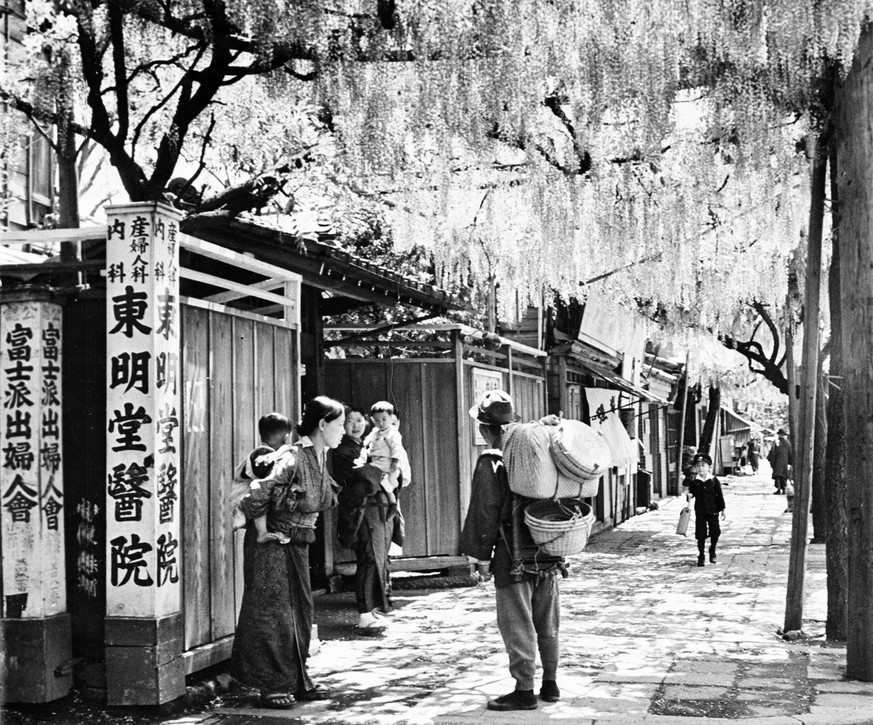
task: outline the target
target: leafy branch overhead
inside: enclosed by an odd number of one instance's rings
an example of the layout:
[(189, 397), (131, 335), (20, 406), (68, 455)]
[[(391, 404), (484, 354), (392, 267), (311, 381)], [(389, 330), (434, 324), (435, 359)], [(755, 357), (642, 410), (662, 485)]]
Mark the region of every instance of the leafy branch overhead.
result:
[[(569, 297), (593, 290), (622, 303), (645, 298), (683, 314), (666, 317), (745, 339), (735, 326), (739, 311), (753, 298), (773, 310), (786, 298), (785, 261), (804, 223), (806, 161), (802, 149), (823, 65), (851, 58), (864, 9), (862, 0), (825, 4), (799, 0), (810, 12), (782, 13), (772, 0), (718, 3), (702, 13), (670, 0), (594, 0), (587, 3), (382, 0), (277, 3), (273, 0), (72, 0), (27, 2), (29, 30), (22, 57), (0, 71), (0, 92), (12, 105), (44, 124), (56, 117), (55, 99), (68, 96), (75, 130), (104, 148), (131, 200), (162, 199), (168, 193), (191, 214), (230, 215), (272, 203), (287, 211), (317, 192), (332, 199), (355, 189), (361, 203), (384, 206), (398, 252), (422, 244), (430, 253), (441, 285), (470, 285), (493, 269), (501, 294), (502, 316), (524, 298), (539, 299), (546, 285)], [(61, 57), (78, 69), (66, 83), (58, 83)], [(477, 218), (476, 240), (466, 231)], [(490, 190), (480, 214), (481, 190)], [(751, 251), (744, 241), (760, 240)]]

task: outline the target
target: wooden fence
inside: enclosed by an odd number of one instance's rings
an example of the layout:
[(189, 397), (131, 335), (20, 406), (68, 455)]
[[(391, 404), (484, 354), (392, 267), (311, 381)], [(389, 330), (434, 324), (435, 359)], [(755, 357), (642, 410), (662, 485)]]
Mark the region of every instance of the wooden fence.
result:
[[(420, 352), (418, 357), (350, 357), (325, 361), (325, 392), (347, 403), (355, 403), (367, 409), (376, 400), (388, 400), (397, 407), (404, 445), (409, 454), (413, 482), (399, 496), (406, 521), (406, 540), (402, 550), (405, 558), (457, 554), (458, 539), (469, 498), (472, 468), (483, 447), (475, 440), (475, 424), (468, 414), (483, 376), (497, 386), (511, 391), (520, 415), (527, 420), (545, 414), (545, 380), (542, 365), (536, 360), (506, 350), (495, 352), (463, 344), (459, 332), (455, 330), (454, 342), (447, 346), (452, 356), (438, 357)], [(333, 557), (336, 562), (353, 561), (354, 554), (333, 542)]]
[[(299, 404), (296, 330), (283, 324), (192, 301), (183, 307), (182, 350), (184, 430), (183, 547), (185, 650), (210, 644), (228, 651), (242, 597), (242, 532), (232, 532), (227, 500), (234, 467), (258, 442), (257, 422), (261, 415), (277, 410), (295, 419)], [(217, 654), (203, 651), (199, 657), (214, 660)], [(194, 662), (188, 666), (188, 672), (201, 668)]]

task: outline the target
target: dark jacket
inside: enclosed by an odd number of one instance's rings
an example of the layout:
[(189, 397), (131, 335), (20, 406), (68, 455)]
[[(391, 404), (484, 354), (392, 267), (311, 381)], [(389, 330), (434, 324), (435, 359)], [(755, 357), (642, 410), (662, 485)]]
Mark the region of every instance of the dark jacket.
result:
[(788, 478), (788, 468), (792, 463), (793, 454), (791, 444), (786, 436), (780, 436), (768, 453), (768, 460), (771, 465), (773, 478), (779, 477), (784, 478)]
[(381, 490), (380, 483), (383, 472), (370, 464), (355, 467), (355, 461), (361, 453), (363, 445), (346, 434), (337, 448), (329, 452), (328, 463), (334, 478), (341, 487), (338, 495), (337, 536), (339, 543), (346, 548), (355, 549), (360, 542), (360, 528), (367, 505), (380, 503), (385, 499), (381, 512), (383, 520), (387, 512), (387, 499)]
[(695, 515), (700, 516), (706, 515), (711, 516), (716, 515), (725, 509), (725, 503), (722, 488), (719, 481), (716, 477), (712, 477), (705, 481), (698, 479), (693, 480), (689, 486), (689, 493), (695, 498)]
[[(509, 487), (506, 469), (499, 450), (487, 450), (480, 455), (475, 467), (472, 481), (470, 502), (460, 541), (460, 551), (481, 561), (491, 560), (491, 569), (496, 587), (503, 587), (527, 577), (536, 577), (538, 572), (557, 572), (563, 568), (563, 558), (544, 555), (539, 552), (523, 519), (523, 508), (533, 500), (513, 494)], [(514, 542), (520, 555), (520, 560), (513, 560)]]

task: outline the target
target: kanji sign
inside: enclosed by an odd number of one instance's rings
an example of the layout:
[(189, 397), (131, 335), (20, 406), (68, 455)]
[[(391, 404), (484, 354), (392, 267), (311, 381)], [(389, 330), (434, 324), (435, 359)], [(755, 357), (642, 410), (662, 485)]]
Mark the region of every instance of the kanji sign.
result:
[[(144, 203), (110, 208), (107, 238), (107, 387), (106, 552), (107, 614), (122, 616), (160, 616), (178, 611), (181, 603), (178, 547), (179, 535), (180, 398), (175, 376), (179, 354), (179, 278), (166, 272), (178, 269), (178, 213), (159, 204)], [(92, 558), (84, 555), (79, 564), (83, 587), (87, 585)]]
[(61, 366), (62, 318), (60, 306), (50, 300), (48, 290), (35, 288), (6, 301), (0, 296), (0, 452), (0, 526), (3, 544), (2, 576), (6, 617), (43, 617), (66, 611), (66, 587), (64, 571), (64, 502), (62, 468), (63, 457), (61, 427), (62, 394), (61, 385)]

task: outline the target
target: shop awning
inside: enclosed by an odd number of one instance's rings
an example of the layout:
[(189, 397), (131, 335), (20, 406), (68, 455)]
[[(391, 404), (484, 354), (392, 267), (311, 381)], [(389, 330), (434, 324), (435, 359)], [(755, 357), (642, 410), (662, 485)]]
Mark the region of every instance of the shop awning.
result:
[(579, 341), (574, 341), (554, 348), (552, 354), (563, 354), (572, 360), (574, 365), (579, 366), (592, 375), (606, 382), (610, 389), (617, 390), (633, 395), (643, 400), (657, 404), (666, 405), (669, 401), (654, 394), (632, 383), (607, 366), (598, 363), (590, 359), (589, 355), (585, 355), (585, 349)]
[(734, 425), (730, 426), (726, 432), (730, 432), (744, 430), (748, 430), (755, 432), (762, 430), (762, 426), (742, 416), (735, 411), (721, 405), (721, 411), (734, 422)]
[(639, 460), (639, 446), (630, 437), (615, 410), (615, 391), (596, 388), (589, 388), (585, 390), (588, 401), (590, 414), (590, 426), (602, 432), (608, 443), (612, 456), (611, 465), (621, 467), (636, 466)]
[(608, 383), (613, 389), (617, 389), (640, 398), (646, 401), (659, 404), (666, 405), (668, 401), (657, 396), (646, 390), (635, 385), (618, 374), (606, 368), (604, 368), (588, 361), (580, 363), (593, 374)]

